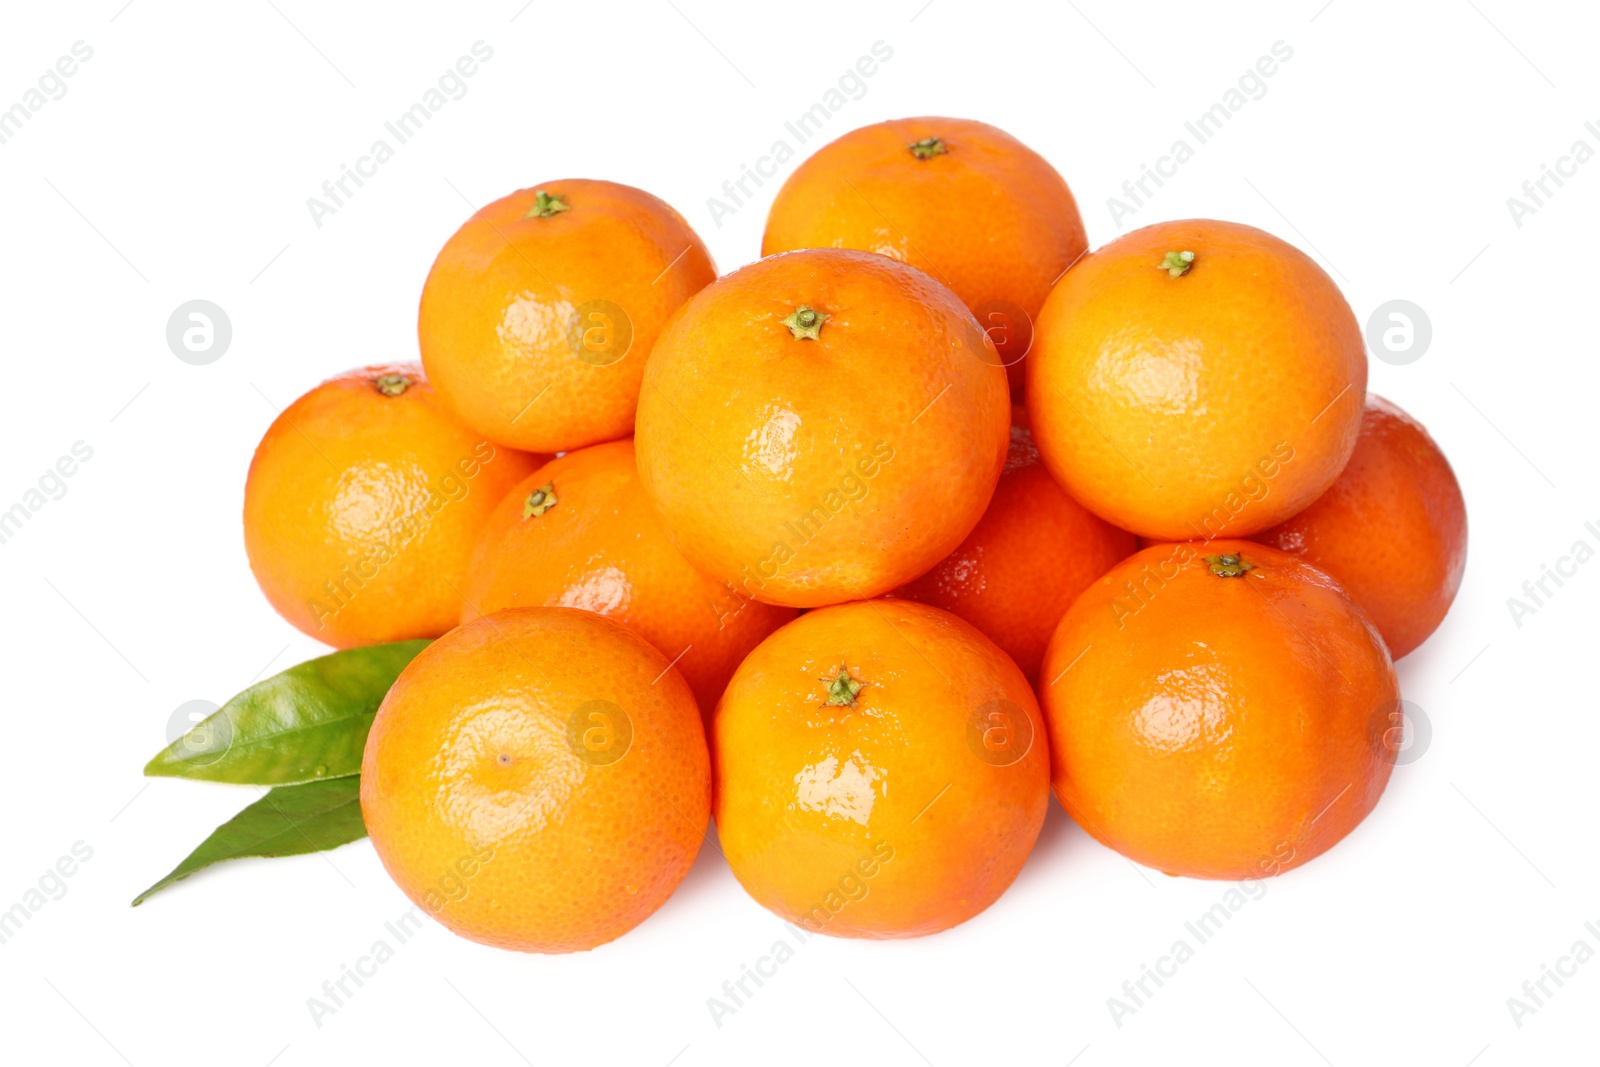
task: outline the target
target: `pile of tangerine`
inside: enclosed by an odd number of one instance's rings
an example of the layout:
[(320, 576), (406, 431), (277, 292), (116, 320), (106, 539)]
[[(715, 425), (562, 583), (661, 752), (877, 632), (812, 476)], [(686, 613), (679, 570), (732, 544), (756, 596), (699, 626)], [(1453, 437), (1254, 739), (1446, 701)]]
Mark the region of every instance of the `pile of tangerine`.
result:
[(1002, 131), (974, 121), (919, 117), (859, 128), (816, 152), (776, 194), (759, 260), (719, 279), (704, 245), (676, 210), (646, 192), (601, 180), (556, 180), (478, 210), (439, 252), (420, 297), (420, 362), (366, 367), (323, 382), (284, 411), (258, 446), (246, 485), (245, 532), (251, 567), (274, 608), (306, 633), (339, 647), (432, 637), (383, 700), (365, 747), (360, 803), (378, 855), (401, 889), (421, 904), (442, 874), (472, 862), (473, 892), (430, 912), (461, 936), (540, 953), (589, 949), (626, 933), (664, 903), (691, 867), (713, 816), (730, 869), (758, 903), (811, 931), (872, 939), (932, 934), (975, 916), (1005, 892), (1036, 842), (1052, 791), (1085, 832), (1131, 859), (1174, 875), (1231, 880), (1275, 875), (1311, 860), (1347, 835), (1377, 803), (1395, 759), (1399, 700), (1393, 663), (1436, 629), (1455, 594), (1465, 561), (1465, 507), (1450, 466), (1419, 423), (1367, 391), (1362, 331), (1330, 277), (1297, 248), (1250, 226), (1206, 220), (1159, 223), (1090, 252), (1071, 190), (1047, 161)]

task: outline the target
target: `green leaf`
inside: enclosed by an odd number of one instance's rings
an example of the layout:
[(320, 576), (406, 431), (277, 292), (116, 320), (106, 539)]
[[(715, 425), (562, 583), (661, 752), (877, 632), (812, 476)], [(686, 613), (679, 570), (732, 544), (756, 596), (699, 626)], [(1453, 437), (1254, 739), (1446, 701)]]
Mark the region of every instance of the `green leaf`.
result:
[(360, 779), (356, 776), (275, 788), (217, 829), (176, 868), (131, 901), (136, 907), (151, 895), (201, 869), (222, 861), (245, 857), (274, 857), (303, 854), (330, 849), (366, 836), (359, 800)]
[(359, 774), (366, 737), (377, 709), (397, 675), (429, 641), (415, 640), (346, 650), (307, 661), (244, 690), (157, 755), (145, 767), (144, 774), (237, 784), (281, 786)]

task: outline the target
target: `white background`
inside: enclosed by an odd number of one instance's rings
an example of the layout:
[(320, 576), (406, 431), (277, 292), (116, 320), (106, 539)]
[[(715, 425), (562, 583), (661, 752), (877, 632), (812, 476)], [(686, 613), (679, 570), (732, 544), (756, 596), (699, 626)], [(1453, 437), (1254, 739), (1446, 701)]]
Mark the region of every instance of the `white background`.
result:
[[(1589, 562), (1518, 626), (1506, 602), (1581, 539), (1600, 549), (1594, 457), (1600, 160), (1586, 164), (1518, 227), (1505, 202), (1600, 121), (1592, 7), (1485, 0), (1192, 3), (740, 3), (327, 5), (298, 0), (7, 5), (0, 41), (0, 107), (10, 106), (79, 39), (94, 55), (0, 152), (0, 299), (5, 325), (0, 511), (15, 503), (80, 439), (94, 454), (0, 551), (7, 694), (0, 911), (14, 904), (79, 840), (94, 854), (0, 951), (0, 1055), (8, 1061), (95, 1064), (505, 1063), (728, 1064), (1515, 1064), (1594, 1062), (1600, 961), (1587, 963), (1518, 1028), (1505, 1002), (1597, 927), (1595, 624), (1600, 562)], [(128, 901), (251, 798), (251, 790), (139, 777), (180, 703), (224, 700), (252, 679), (325, 651), (272, 613), (247, 570), (238, 515), (247, 461), (276, 409), (335, 371), (415, 355), (415, 303), (432, 255), (474, 208), (511, 190), (563, 177), (601, 177), (646, 187), (680, 208), (727, 271), (755, 257), (773, 182), (718, 228), (705, 204), (881, 40), (894, 55), (833, 118), (827, 136), (889, 117), (936, 113), (982, 119), (1009, 130), (1053, 161), (1077, 192), (1093, 246), (1147, 221), (1208, 215), (1262, 226), (1309, 250), (1339, 280), (1362, 323), (1387, 299), (1413, 300), (1432, 319), (1432, 347), (1405, 367), (1372, 361), (1371, 387), (1422, 419), (1452, 459), (1471, 511), (1470, 565), (1454, 610), (1430, 642), (1399, 665), (1403, 691), (1432, 724), (1422, 758), (1398, 769), (1376, 813), (1327, 856), (1272, 882), (1119, 1028), (1106, 1005), (1228, 888), (1144, 871), (1088, 839), (1055, 806), (1016, 886), (984, 915), (946, 934), (902, 944), (813, 939), (718, 1027), (705, 1003), (786, 931), (742, 892), (712, 847), (658, 915), (613, 945), (553, 959), (491, 951), (429, 925), (318, 1028), (305, 1003), (409, 909), (365, 841), (322, 855), (220, 866), (129, 910)], [(1118, 227), (1105, 203), (1281, 39), (1294, 57), (1154, 198)], [(494, 58), (338, 212), (314, 226), (306, 202), (481, 39)], [(232, 319), (232, 347), (208, 367), (180, 363), (164, 341), (168, 314), (194, 297), (216, 301)]]

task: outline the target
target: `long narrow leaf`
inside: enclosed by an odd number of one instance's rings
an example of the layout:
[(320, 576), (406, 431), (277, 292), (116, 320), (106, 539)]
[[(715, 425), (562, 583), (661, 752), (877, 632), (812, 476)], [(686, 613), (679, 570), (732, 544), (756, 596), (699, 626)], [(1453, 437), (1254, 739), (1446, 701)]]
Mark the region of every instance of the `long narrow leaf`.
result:
[(429, 641), (416, 640), (345, 650), (307, 661), (245, 689), (154, 757), (144, 769), (144, 774), (238, 784), (280, 786), (358, 774), (367, 733), (378, 707), (397, 675)]
[(359, 800), (360, 778), (345, 777), (336, 779), (275, 788), (218, 828), (172, 871), (136, 897), (131, 904), (136, 907), (153, 894), (207, 866), (236, 858), (298, 855), (330, 849), (366, 836)]

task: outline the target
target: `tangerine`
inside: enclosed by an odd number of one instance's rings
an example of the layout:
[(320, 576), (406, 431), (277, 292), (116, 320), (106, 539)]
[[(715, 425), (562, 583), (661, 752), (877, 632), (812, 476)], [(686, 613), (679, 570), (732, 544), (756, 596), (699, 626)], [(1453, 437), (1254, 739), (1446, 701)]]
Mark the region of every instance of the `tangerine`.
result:
[(861, 938), (901, 938), (939, 932), (983, 912), (1012, 883), (1034, 845), (1048, 806), (1048, 762), (1039, 707), (1023, 675), (998, 647), (969, 624), (946, 611), (905, 600), (876, 600), (826, 607), (805, 613), (760, 644), (736, 671), (713, 717), (714, 812), (724, 853), (737, 878), (757, 901), (781, 917), (814, 932)]
[(953, 293), (920, 271), (884, 257), (848, 250), (813, 250), (768, 257), (724, 277), (691, 299), (663, 332), (646, 367), (635, 440), (640, 478), (674, 544), (696, 567), (759, 602), (804, 607), (877, 596), (926, 571), (956, 547), (978, 521), (999, 477), (1007, 451), (1009, 411), (1004, 373), (993, 361), (994, 347)]
[(361, 774), (361, 811), (379, 859), (403, 893), (454, 932), (484, 944), (530, 952), (557, 953), (588, 950), (627, 933), (661, 906), (689, 871), (706, 830), (710, 803), (709, 756), (692, 692), (663, 655), (623, 625), (594, 613), (568, 608), (515, 608), (469, 622), (428, 646), (400, 674), (379, 708), (367, 739)]
[(1375, 806), (1391, 774), (1399, 739), (1392, 728), (1399, 710), (1397, 682), (1388, 652), (1373, 625), (1330, 577), (1296, 556), (1244, 540), (1154, 545), (1123, 561), (1085, 591), (1063, 617), (1044, 658), (1040, 697), (1049, 729), (1054, 793), (1089, 835), (1137, 862), (1176, 875), (1237, 881), (1278, 874), (1309, 861), (1343, 839)]
[(462, 420), (498, 443), (535, 452), (559, 452), (631, 434), (644, 362), (663, 324), (682, 302), (717, 276), (703, 242), (672, 207), (642, 190), (606, 181), (570, 179), (512, 193), (476, 211), (442, 247), (423, 287), (418, 324), (422, 360), (441, 395)]
[(243, 515), (246, 550), (252, 571), (269, 602), (288, 621), (312, 637), (338, 648), (437, 636), (454, 626), (461, 610), (460, 587), (483, 521), (507, 491), (542, 462), (542, 458), (496, 445), (461, 424), (438, 398), (420, 364), (399, 363), (370, 366), (331, 378), (294, 401), (272, 423), (256, 449), (246, 481)]
[(1053, 289), (1038, 320), (1026, 394), (1033, 434), (1045, 464), (1071, 495), (1111, 523), (1146, 537), (1166, 541), (1245, 536), (1276, 524), (1308, 506), (1336, 479), (1356, 445), (1368, 367), (1360, 328), (1337, 286), (1307, 255), (1271, 234), (1235, 223), (1193, 220), (1159, 223), (1130, 233), (1080, 260)]

